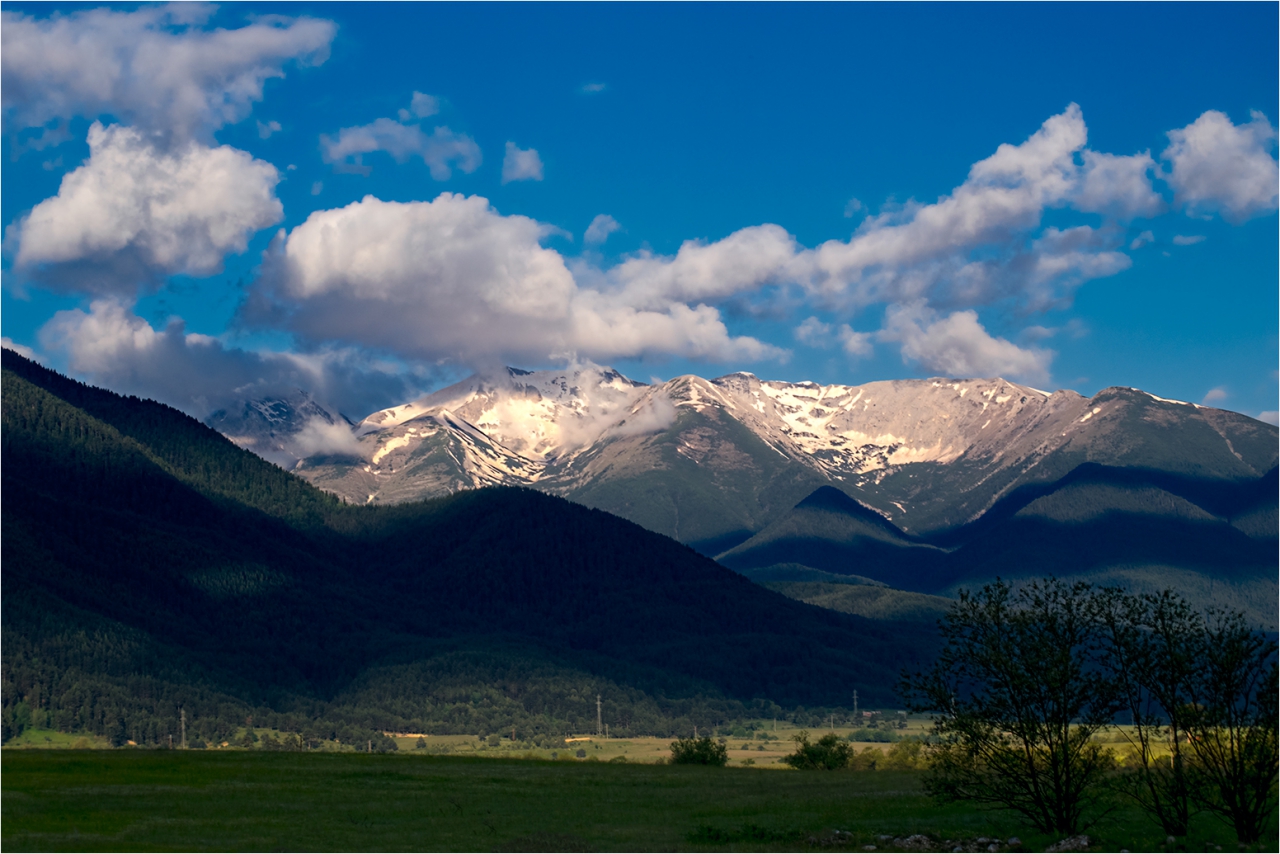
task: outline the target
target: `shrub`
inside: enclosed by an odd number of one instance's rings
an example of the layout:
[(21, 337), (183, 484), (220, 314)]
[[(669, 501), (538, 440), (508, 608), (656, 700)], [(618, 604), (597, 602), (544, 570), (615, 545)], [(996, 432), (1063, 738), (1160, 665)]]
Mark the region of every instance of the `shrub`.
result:
[(849, 734), (848, 741), (882, 743), (894, 743), (898, 741), (900, 737), (895, 733), (885, 730), (880, 729), (860, 728)]
[(849, 766), (850, 770), (859, 771), (875, 771), (884, 762), (885, 754), (876, 748), (867, 746), (861, 752), (851, 756)]
[(792, 737), (797, 746), (796, 752), (784, 759), (787, 764), (798, 769), (837, 770), (847, 768), (854, 753), (853, 747), (833, 732), (823, 736), (815, 743), (810, 744), (807, 731), (803, 731)]
[(726, 746), (715, 741), (707, 735), (701, 738), (678, 739), (670, 745), (672, 764), (691, 764), (717, 766), (724, 767), (728, 761), (728, 755)]
[(878, 767), (884, 770), (923, 770), (926, 766), (926, 761), (923, 752), (923, 741), (914, 738), (899, 740), (887, 751)]

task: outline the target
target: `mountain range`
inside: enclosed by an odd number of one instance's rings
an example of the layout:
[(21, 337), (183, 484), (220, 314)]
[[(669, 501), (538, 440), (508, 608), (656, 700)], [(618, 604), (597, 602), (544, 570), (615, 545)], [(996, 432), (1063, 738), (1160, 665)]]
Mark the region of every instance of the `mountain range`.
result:
[(927, 661), (936, 640), (921, 622), (866, 619), (804, 604), (761, 586), (670, 539), (612, 515), (533, 490), (500, 486), (394, 506), (349, 505), (235, 445), (214, 430), (167, 406), (82, 385), (7, 350), (3, 351), (3, 620), (3, 721), (8, 735), (34, 721), (63, 731), (95, 731), (117, 742), (161, 743), (183, 709), (189, 733), (210, 741), (230, 737), (245, 721), (363, 744), (381, 739), (379, 730), (487, 733), (517, 731), (539, 739), (593, 728), (598, 693), (613, 733), (676, 733), (734, 718), (788, 715), (845, 704), (855, 688), (867, 703), (893, 704), (892, 686), (900, 669)]
[[(595, 367), (572, 374), (507, 372), (501, 382), (477, 378), (353, 424), (305, 395), (258, 402), (215, 419), (237, 442), (169, 407), (82, 385), (6, 350), (3, 354), (3, 720), (5, 737), (32, 723), (160, 744), (182, 708), (192, 733), (212, 741), (230, 736), (246, 721), (354, 743), (381, 743), (380, 730), (503, 733), (513, 726), (533, 739), (591, 727), (598, 693), (615, 733), (675, 733), (725, 720), (783, 714), (804, 722), (859, 690), (865, 704), (891, 704), (897, 674), (928, 659), (938, 642), (932, 625), (956, 590), (998, 576), (1014, 579), (1052, 574), (1146, 589), (1173, 587), (1200, 605), (1226, 605), (1275, 630), (1277, 523), (1276, 429), (1243, 416), (1113, 388), (1087, 399), (1069, 392), (1049, 394), (999, 380), (875, 383), (855, 388), (762, 382), (746, 374), (645, 385)], [(238, 446), (273, 454), (329, 493)]]
[(1046, 392), (1000, 379), (901, 380), (852, 386), (764, 381), (745, 373), (643, 385), (607, 368), (587, 366), (561, 372), (508, 369), (493, 376), (476, 376), (413, 402), (376, 412), (336, 435), (324, 453), (300, 454), (295, 473), (352, 503), (398, 503), (490, 484), (530, 486), (635, 521), (759, 579), (813, 581), (812, 571), (869, 579), (907, 590), (944, 595), (990, 580), (1052, 574), (1145, 589), (1178, 587), (1199, 603), (1233, 606), (1274, 627), (1277, 538), (1277, 428), (1238, 413), (1170, 400), (1131, 388), (1108, 388), (1088, 398), (1071, 391)]

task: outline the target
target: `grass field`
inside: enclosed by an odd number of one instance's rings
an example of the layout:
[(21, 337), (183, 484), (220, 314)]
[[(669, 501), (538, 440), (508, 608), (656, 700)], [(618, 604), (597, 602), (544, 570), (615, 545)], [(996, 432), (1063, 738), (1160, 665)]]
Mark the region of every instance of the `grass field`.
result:
[(53, 730), (37, 729), (28, 729), (4, 744), (4, 749), (110, 749), (110, 744), (105, 738), (87, 733), (65, 733)]
[[(493, 850), (498, 851), (787, 850), (887, 848), (880, 836), (932, 835), (939, 846), (975, 848), (978, 837), (1021, 837), (1024, 850), (1041, 850), (1055, 840), (1032, 833), (1011, 816), (933, 804), (920, 790), (920, 775), (912, 772), (826, 773), (578, 761), (536, 761), (414, 754), (268, 753), (249, 751), (41, 751), (3, 750), (2, 846), (5, 851), (162, 850)], [(1101, 850), (1166, 851), (1161, 833), (1140, 816), (1122, 810), (1093, 831)], [(1181, 850), (1235, 850), (1234, 839), (1225, 828), (1206, 822)]]
[[(499, 737), (497, 746), (482, 745), (474, 736), (456, 735), (425, 736), (421, 748), (415, 735), (396, 737), (398, 750), (403, 753), (425, 753), (430, 755), (481, 756), (488, 758), (557, 759), (574, 759), (578, 750), (583, 750), (587, 758), (605, 762), (623, 760), (633, 763), (653, 763), (666, 760), (670, 755), (671, 738), (661, 737), (607, 738), (578, 737), (554, 747), (535, 748), (527, 743)], [(803, 730), (788, 723), (781, 724), (770, 730), (770, 722), (756, 721), (761, 728), (751, 738), (725, 737), (730, 766), (753, 766), (762, 768), (787, 769), (782, 759), (796, 750), (792, 737)], [(898, 737), (923, 736), (929, 728), (928, 719), (914, 715), (905, 729), (887, 730)], [(813, 728), (809, 733), (814, 739), (832, 730), (845, 739), (853, 730), (848, 726), (837, 726), (833, 730), (826, 727)], [(891, 746), (887, 743), (867, 743), (855, 741), (852, 746), (860, 752), (868, 748), (884, 751)]]

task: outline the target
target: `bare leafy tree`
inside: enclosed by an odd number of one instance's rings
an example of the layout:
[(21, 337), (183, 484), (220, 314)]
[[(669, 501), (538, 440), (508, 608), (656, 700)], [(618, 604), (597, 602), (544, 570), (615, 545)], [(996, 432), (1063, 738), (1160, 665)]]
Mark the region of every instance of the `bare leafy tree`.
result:
[(1196, 771), (1203, 776), (1204, 784), (1195, 791), (1202, 806), (1222, 817), (1233, 826), (1241, 843), (1250, 844), (1257, 842), (1275, 805), (1278, 761), (1277, 748), (1277, 645), (1249, 626), (1241, 613), (1213, 612), (1205, 633), (1201, 665), (1191, 685), (1191, 702), (1183, 712), (1190, 750), (1195, 757)]
[(905, 677), (901, 689), (913, 710), (938, 712), (933, 728), (941, 743), (933, 749), (925, 786), (935, 797), (1015, 810), (1043, 832), (1073, 834), (1104, 813), (1105, 779), (1113, 764), (1109, 752), (1090, 739), (1110, 722), (1121, 705), (1115, 679), (1097, 665), (1101, 645), (1088, 584), (1068, 584), (1050, 579), (1015, 589), (999, 580), (975, 594), (965, 592), (940, 623), (945, 648), (931, 670)]
[(1172, 590), (1135, 597), (1117, 588), (1103, 588), (1094, 594), (1095, 611), (1105, 643), (1103, 660), (1116, 679), (1124, 712), (1128, 713), (1131, 727), (1119, 730), (1129, 741), (1135, 763), (1131, 772), (1116, 777), (1117, 788), (1135, 800), (1170, 836), (1185, 837), (1197, 805), (1193, 796), (1197, 781), (1195, 769), (1186, 756), (1187, 727), (1186, 712), (1191, 705), (1192, 687), (1204, 657), (1205, 627), (1203, 617)]

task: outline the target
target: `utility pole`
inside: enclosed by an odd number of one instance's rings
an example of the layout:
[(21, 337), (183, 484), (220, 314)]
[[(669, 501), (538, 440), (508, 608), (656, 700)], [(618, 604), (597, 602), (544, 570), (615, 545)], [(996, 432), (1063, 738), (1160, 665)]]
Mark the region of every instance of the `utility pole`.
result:
[(181, 748), (185, 750), (187, 746), (185, 731), (185, 709), (180, 709), (180, 734)]
[(602, 715), (601, 695), (597, 694), (597, 738), (603, 734)]

